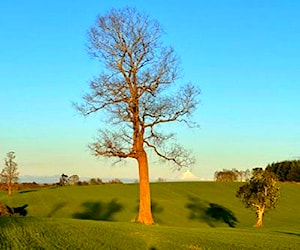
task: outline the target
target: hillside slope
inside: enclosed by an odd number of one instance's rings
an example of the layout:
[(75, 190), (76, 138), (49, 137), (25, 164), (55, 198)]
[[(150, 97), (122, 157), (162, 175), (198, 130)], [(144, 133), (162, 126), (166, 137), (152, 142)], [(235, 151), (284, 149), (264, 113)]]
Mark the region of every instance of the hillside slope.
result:
[[(152, 196), (152, 204), (155, 221), (160, 225), (190, 227), (206, 227), (229, 226), (229, 223), (221, 223), (224, 216), (234, 216), (238, 222), (234, 225), (239, 228), (248, 228), (255, 224), (255, 213), (249, 209), (244, 208), (243, 204), (235, 197), (235, 192), (241, 184), (237, 183), (201, 182), (179, 182), (177, 183), (155, 183), (151, 184)], [(24, 204), (28, 204), (28, 216), (36, 217), (69, 218), (129, 222), (134, 220), (137, 214), (138, 204), (138, 184), (124, 184), (112, 185), (107, 184), (96, 186), (44, 188), (17, 192), (11, 197), (7, 197), (6, 193), (0, 192), (0, 200), (10, 206), (19, 206)], [(281, 195), (280, 202), (276, 210), (268, 212), (264, 219), (264, 227), (282, 227), (297, 228), (300, 223), (300, 215), (298, 209), (298, 204), (300, 204), (300, 185), (287, 183), (281, 184)], [(217, 220), (213, 220), (213, 215), (206, 212), (213, 206), (217, 208), (225, 215)]]
[(11, 197), (7, 197), (6, 193), (0, 192), (0, 200), (13, 207), (28, 204), (28, 213), (26, 217), (0, 218), (0, 249), (164, 249), (297, 249), (300, 244), (300, 216), (298, 206), (300, 202), (300, 185), (294, 184), (281, 184), (281, 198), (280, 203), (275, 211), (270, 211), (265, 217), (265, 223), (262, 229), (254, 228), (255, 216), (254, 212), (245, 208), (235, 196), (239, 183), (191, 182), (187, 183), (155, 183), (151, 185), (153, 200), (153, 211), (156, 222), (154, 226), (146, 226), (132, 223), (137, 213), (138, 201), (138, 184), (72, 187), (44, 188), (17, 192)]

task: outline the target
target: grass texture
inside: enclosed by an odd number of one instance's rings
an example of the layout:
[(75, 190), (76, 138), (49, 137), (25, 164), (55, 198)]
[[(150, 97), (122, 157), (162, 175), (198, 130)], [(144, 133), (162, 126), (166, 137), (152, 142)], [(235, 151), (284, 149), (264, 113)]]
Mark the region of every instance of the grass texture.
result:
[(185, 183), (151, 183), (152, 199), (152, 207), (156, 224), (152, 226), (146, 226), (133, 223), (137, 214), (138, 202), (138, 184), (111, 185), (107, 184), (95, 186), (44, 188), (15, 192), (12, 197), (7, 197), (5, 192), (0, 192), (0, 200), (8, 205), (13, 207), (28, 204), (28, 215), (23, 218), (0, 218), (0, 249), (299, 249), (300, 243), (300, 215), (299, 211), (300, 197), (300, 185), (289, 183), (281, 183), (281, 198), (276, 210), (268, 212), (264, 218), (264, 224), (262, 229), (254, 228), (255, 220), (255, 213), (249, 209), (244, 208), (242, 203), (234, 195), (241, 183), (194, 182)]

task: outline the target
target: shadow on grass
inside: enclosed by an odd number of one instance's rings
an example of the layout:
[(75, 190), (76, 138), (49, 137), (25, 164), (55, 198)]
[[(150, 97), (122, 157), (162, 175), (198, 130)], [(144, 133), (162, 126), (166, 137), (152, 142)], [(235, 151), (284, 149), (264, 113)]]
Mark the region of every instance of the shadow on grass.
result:
[(55, 204), (52, 209), (47, 216), (47, 217), (51, 218), (49, 217), (53, 217), (54, 214), (61, 209), (68, 203), (66, 202), (62, 202)]
[(216, 226), (216, 223), (221, 222), (226, 224), (230, 227), (235, 227), (235, 226), (238, 221), (233, 212), (227, 208), (224, 207), (220, 205), (213, 203), (209, 203), (205, 201), (203, 201), (198, 198), (192, 197), (188, 197), (189, 201), (186, 206), (190, 211), (189, 219), (196, 220), (205, 221), (209, 226), (214, 227)]
[(28, 190), (20, 191), (17, 193), (21, 194), (33, 192), (39, 191), (35, 189), (31, 189), (33, 190)]
[(25, 205), (17, 207), (9, 207), (7, 204), (6, 207), (8, 212), (10, 216), (26, 216), (28, 212), (27, 213), (26, 207), (28, 207), (28, 204), (25, 204)]
[(113, 215), (122, 210), (123, 206), (119, 203), (118, 203), (116, 199), (112, 199), (111, 201), (107, 203), (103, 202), (86, 202), (82, 203), (82, 205), (85, 209), (84, 211), (80, 213), (76, 213), (72, 215), (73, 218), (87, 220), (98, 220), (109, 221), (113, 221)]
[(278, 233), (292, 235), (300, 237), (300, 233), (288, 232), (278, 231), (274, 231)]

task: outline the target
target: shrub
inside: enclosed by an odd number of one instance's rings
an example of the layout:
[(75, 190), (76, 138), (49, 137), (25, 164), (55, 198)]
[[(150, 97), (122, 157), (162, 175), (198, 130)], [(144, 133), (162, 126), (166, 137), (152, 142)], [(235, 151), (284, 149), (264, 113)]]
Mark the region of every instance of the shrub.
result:
[(102, 180), (99, 178), (91, 178), (90, 180), (90, 184), (93, 185), (97, 185), (104, 184)]
[(116, 178), (114, 179), (113, 179), (107, 182), (110, 184), (123, 184), (123, 183), (120, 179)]
[(8, 209), (6, 205), (2, 203), (0, 203), (0, 216), (9, 216), (10, 214)]

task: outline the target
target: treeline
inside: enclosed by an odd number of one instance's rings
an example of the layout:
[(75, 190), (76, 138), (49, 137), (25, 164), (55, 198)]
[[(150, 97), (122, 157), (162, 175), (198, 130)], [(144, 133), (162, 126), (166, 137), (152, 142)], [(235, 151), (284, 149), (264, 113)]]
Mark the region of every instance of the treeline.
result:
[(300, 160), (292, 160), (290, 161), (275, 162), (270, 164), (266, 167), (267, 172), (268, 171), (270, 171), (274, 173), (278, 179), (279, 181), (286, 182), (300, 182)]
[[(112, 184), (123, 184), (123, 182), (119, 179), (117, 179), (117, 178), (106, 181), (105, 182), (98, 178), (90, 178), (92, 179), (86, 181), (70, 182), (64, 183), (62, 186), (61, 183), (42, 183), (30, 182), (14, 183), (11, 187), (12, 190), (19, 191), (31, 189), (52, 187), (69, 186), (82, 186), (93, 185)], [(6, 183), (4, 183), (0, 182), (0, 191), (8, 191), (8, 188)]]
[[(287, 160), (285, 161), (279, 162), (275, 162), (267, 165), (265, 169), (266, 171), (273, 172), (279, 181), (284, 182), (300, 182), (300, 160)], [(232, 169), (224, 169), (221, 171), (216, 171), (214, 175), (214, 180), (217, 181), (224, 182), (245, 181), (249, 180), (253, 171), (256, 169), (251, 170), (247, 169), (248, 170), (238, 170), (234, 168)]]
[(113, 179), (106, 182), (103, 181), (99, 178), (92, 178), (88, 181), (80, 181), (78, 175), (73, 175), (69, 177), (65, 174), (62, 174), (60, 178), (58, 183), (56, 183), (56, 185), (63, 186), (71, 186), (78, 185), (76, 186), (93, 185), (98, 185), (107, 183), (108, 184), (123, 184), (123, 183), (120, 179), (116, 178)]

